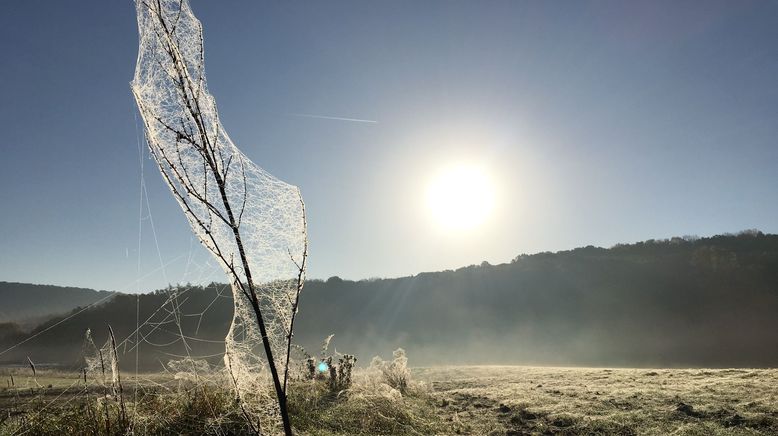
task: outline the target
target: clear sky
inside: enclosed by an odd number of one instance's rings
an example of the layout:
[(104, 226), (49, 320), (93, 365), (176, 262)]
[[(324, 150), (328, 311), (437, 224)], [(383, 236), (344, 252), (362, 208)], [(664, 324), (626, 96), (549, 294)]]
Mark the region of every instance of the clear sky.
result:
[[(692, 234), (707, 235), (753, 228), (778, 233), (778, 1), (525, 2), (521, 1), (191, 1), (205, 28), (206, 71), (224, 123), (235, 143), (255, 162), (283, 180), (300, 186), (307, 204), (311, 250), (309, 277), (390, 277), (487, 262), (503, 263), (520, 254)], [(141, 127), (129, 89), (137, 51), (135, 12), (130, 0), (28, 0), (3, 3), (0, 26), (0, 280), (80, 286), (125, 291), (148, 291), (174, 282), (224, 280), (197, 242), (147, 152), (139, 153), (137, 130)], [(424, 197), (432, 176), (446, 166), (464, 164), (479, 166), (495, 186), (492, 211), (481, 225), (462, 232), (444, 228), (431, 219)], [(141, 210), (141, 158), (149, 202)], [(373, 123), (323, 118), (359, 118)]]

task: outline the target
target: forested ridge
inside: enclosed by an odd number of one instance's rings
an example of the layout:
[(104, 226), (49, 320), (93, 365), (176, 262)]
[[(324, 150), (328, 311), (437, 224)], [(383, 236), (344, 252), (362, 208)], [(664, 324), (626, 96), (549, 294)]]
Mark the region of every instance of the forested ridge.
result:
[[(335, 334), (332, 344), (338, 351), (356, 354), (363, 364), (376, 354), (387, 354), (397, 347), (405, 347), (414, 365), (443, 364), (532, 364), (628, 366), (778, 366), (778, 236), (753, 231), (705, 238), (686, 237), (618, 245), (610, 248), (585, 247), (567, 251), (517, 256), (512, 262), (498, 265), (484, 264), (399, 278), (353, 281), (337, 278), (308, 281), (304, 287), (294, 340), (315, 353), (324, 337)], [(214, 363), (219, 362), (223, 339), (231, 318), (232, 300), (225, 285), (213, 284), (204, 287), (178, 286), (138, 296), (119, 294), (77, 315), (0, 357), (3, 362), (21, 361), (28, 355), (39, 361), (77, 365), (84, 332), (90, 327), (98, 341), (103, 340), (109, 323), (121, 339), (129, 338), (120, 351), (128, 354), (125, 364), (134, 363), (134, 334), (137, 308), (140, 320), (151, 322), (139, 330), (141, 367), (149, 369), (160, 368), (160, 363), (186, 354), (185, 341), (192, 355), (207, 355)], [(50, 320), (28, 333), (11, 324), (0, 325), (0, 351), (63, 320), (62, 316)], [(184, 337), (182, 341), (177, 325), (170, 322), (178, 312)]]

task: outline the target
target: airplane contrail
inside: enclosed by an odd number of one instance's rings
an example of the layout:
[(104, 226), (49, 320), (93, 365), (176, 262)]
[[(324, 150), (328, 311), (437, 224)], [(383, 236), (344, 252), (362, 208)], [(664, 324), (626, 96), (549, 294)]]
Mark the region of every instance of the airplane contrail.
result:
[(339, 117), (320, 115), (300, 113), (293, 113), (295, 114), (290, 114), (291, 116), (321, 119), (333, 120), (354, 122), (369, 123), (378, 123), (378, 121), (372, 120), (352, 118), (343, 117)]

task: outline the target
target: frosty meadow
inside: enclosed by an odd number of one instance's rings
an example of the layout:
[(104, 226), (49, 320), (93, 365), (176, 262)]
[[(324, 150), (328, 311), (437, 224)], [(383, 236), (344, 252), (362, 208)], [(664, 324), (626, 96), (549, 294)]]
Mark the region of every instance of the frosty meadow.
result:
[(440, 435), (503, 436), (778, 435), (778, 201), (777, 122), (778, 4), (756, 0), (724, 1), (409, 1), (128, 0), (123, 2), (39, 0), (6, 4), (0, 17), (0, 143), (0, 435), (251, 435), (255, 436)]

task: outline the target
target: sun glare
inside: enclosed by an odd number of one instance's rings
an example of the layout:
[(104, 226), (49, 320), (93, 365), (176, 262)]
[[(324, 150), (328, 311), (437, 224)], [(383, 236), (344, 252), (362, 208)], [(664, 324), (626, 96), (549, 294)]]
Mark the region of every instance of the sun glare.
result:
[(427, 194), (427, 206), (437, 224), (448, 230), (466, 230), (474, 228), (483, 223), (492, 211), (494, 204), (494, 189), (491, 181), (486, 172), (479, 168), (474, 166), (461, 165), (445, 169), (436, 175), (428, 185)]

